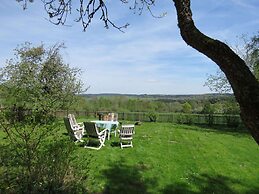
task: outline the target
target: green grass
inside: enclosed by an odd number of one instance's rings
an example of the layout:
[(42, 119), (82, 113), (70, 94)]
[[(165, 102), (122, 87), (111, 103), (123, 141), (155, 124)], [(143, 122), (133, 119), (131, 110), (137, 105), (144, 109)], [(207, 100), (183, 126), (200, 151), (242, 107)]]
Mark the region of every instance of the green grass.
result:
[[(91, 160), (88, 178), (85, 184), (89, 193), (142, 193), (237, 193), (259, 193), (259, 147), (249, 134), (230, 131), (223, 129), (211, 129), (204, 127), (182, 125), (178, 125), (169, 123), (144, 123), (140, 126), (136, 126), (136, 133), (133, 140), (133, 148), (120, 149), (119, 144), (119, 138), (112, 136), (111, 140), (106, 140), (105, 147), (98, 151), (83, 148), (79, 144), (75, 154), (81, 162), (90, 152)], [(65, 136), (65, 128), (62, 126), (62, 132)]]
[(126, 148), (122, 150), (118, 145), (119, 139), (114, 137), (107, 141), (105, 147), (98, 151), (92, 150), (79, 150), (83, 155), (85, 151), (92, 153), (93, 157), (91, 164), (89, 178), (87, 186), (91, 193), (196, 193), (251, 193), (259, 191), (259, 150), (257, 145), (249, 134), (208, 129), (194, 126), (178, 125), (167, 123), (145, 123), (140, 126), (136, 126), (136, 132), (133, 143), (134, 148)]

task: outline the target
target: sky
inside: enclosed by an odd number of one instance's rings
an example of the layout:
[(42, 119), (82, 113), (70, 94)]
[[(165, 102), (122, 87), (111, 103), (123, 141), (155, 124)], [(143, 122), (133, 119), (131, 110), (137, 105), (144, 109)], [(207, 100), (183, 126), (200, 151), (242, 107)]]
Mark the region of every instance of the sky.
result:
[[(48, 17), (40, 0), (28, 5), (26, 10), (22, 10), (22, 5), (14, 0), (1, 0), (0, 9), (0, 67), (4, 67), (7, 59), (14, 58), (14, 49), (25, 42), (30, 42), (36, 46), (42, 43), (47, 47), (59, 43), (64, 43), (66, 48), (62, 53), (65, 62), (74, 67), (81, 69), (82, 73), (79, 78), (83, 81), (85, 88), (90, 88), (85, 92), (89, 94), (108, 93), (135, 94), (200, 94), (211, 93), (208, 87), (203, 86), (209, 74), (215, 74), (218, 69), (216, 64), (206, 57), (186, 44), (181, 38), (177, 24), (176, 12), (172, 0), (157, 0), (152, 12), (158, 16), (166, 12), (165, 17), (159, 19), (153, 17), (145, 9), (141, 15), (129, 9), (130, 4), (125, 6), (118, 0), (106, 0), (110, 19), (119, 26), (129, 23), (129, 27), (123, 33), (112, 27), (106, 29), (98, 17), (91, 23), (88, 29), (84, 32), (80, 23), (74, 22), (77, 18), (75, 10), (78, 5), (74, 4), (73, 10), (65, 26), (57, 26), (48, 21)], [(233, 47), (240, 43), (240, 37), (245, 34), (251, 37), (259, 30), (259, 0), (191, 0), (191, 6), (194, 20), (196, 25), (202, 32), (211, 37), (222, 41)]]

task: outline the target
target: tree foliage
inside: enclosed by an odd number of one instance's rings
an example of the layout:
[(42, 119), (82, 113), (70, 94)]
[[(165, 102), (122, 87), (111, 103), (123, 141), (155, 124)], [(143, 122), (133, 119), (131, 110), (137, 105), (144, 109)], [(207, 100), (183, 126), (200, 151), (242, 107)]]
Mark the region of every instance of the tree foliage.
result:
[[(167, 113), (194, 113), (198, 114), (203, 113), (207, 114), (209, 112), (203, 111), (205, 104), (210, 104), (213, 108), (217, 114), (223, 114), (225, 113), (224, 109), (226, 104), (232, 103), (234, 104), (238, 103), (235, 100), (233, 95), (221, 94), (223, 95), (202, 95), (183, 97), (162, 97), (156, 96), (149, 97), (137, 96), (129, 96), (125, 95), (115, 96), (78, 96), (77, 99), (77, 103), (70, 107), (70, 111), (75, 111), (82, 112), (80, 111), (92, 112), (118, 112), (122, 113), (135, 112), (146, 113), (150, 112)], [(235, 113), (230, 114), (239, 114), (239, 110)]]
[(183, 112), (186, 113), (191, 113), (192, 111), (192, 107), (190, 103), (189, 102), (185, 102), (183, 105)]
[(10, 107), (15, 104), (16, 108), (22, 108), (24, 110), (28, 110), (35, 111), (43, 117), (50, 114), (55, 110), (60, 109), (64, 109), (71, 105), (76, 95), (82, 91), (82, 84), (78, 77), (80, 70), (75, 68), (71, 68), (63, 61), (60, 51), (64, 48), (64, 44), (57, 44), (45, 49), (43, 44), (37, 46), (33, 46), (29, 43), (25, 43), (15, 49), (15, 58), (8, 60), (6, 66), (0, 70), (0, 74), (1, 78), (0, 83), (3, 90), (3, 97), (7, 100), (5, 105)]
[(245, 38), (245, 42), (247, 42), (245, 46), (245, 55), (244, 59), (251, 70), (254, 74), (258, 81), (259, 79), (259, 30), (256, 35), (255, 35), (249, 40), (247, 41)]
[[(258, 81), (259, 79), (259, 30), (256, 35), (252, 36), (249, 40), (246, 36), (241, 37), (243, 44), (244, 42), (244, 47), (240, 49), (238, 45), (237, 47), (237, 51), (246, 63), (257, 79)], [(231, 87), (228, 80), (223, 72), (218, 70), (215, 75), (211, 74), (208, 77), (204, 85), (209, 87), (210, 90), (213, 91), (222, 93), (231, 92)]]
[(71, 156), (73, 154), (74, 146), (68, 139), (61, 138), (55, 135), (55, 142), (48, 143), (50, 135), (54, 134), (58, 125), (54, 118), (53, 114), (55, 110), (68, 107), (72, 102), (76, 94), (80, 93), (82, 89), (82, 85), (80, 79), (76, 76), (80, 73), (79, 69), (70, 68), (68, 64), (65, 64), (60, 53), (64, 46), (63, 44), (57, 44), (45, 49), (43, 44), (37, 46), (33, 46), (29, 42), (15, 48), (15, 58), (8, 60), (6, 66), (0, 69), (0, 80), (1, 98), (3, 99), (4, 109), (0, 111), (0, 127), (7, 135), (5, 146), (1, 146), (0, 163), (1, 163), (0, 188), (4, 193), (41, 193), (45, 192), (50, 193), (70, 193), (77, 190), (79, 181), (76, 177), (75, 168), (71, 166), (72, 161)]

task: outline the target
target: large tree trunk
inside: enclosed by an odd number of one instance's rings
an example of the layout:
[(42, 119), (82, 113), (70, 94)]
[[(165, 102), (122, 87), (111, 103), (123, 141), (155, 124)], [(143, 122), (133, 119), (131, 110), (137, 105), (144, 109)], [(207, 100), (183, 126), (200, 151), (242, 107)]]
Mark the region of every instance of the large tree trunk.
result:
[(205, 55), (215, 62), (225, 74), (233, 90), (236, 99), (240, 106), (241, 113), (241, 117), (244, 123), (251, 133), (253, 137), (259, 146), (259, 83), (241, 58), (230, 49), (231, 48), (224, 43), (209, 37), (200, 32), (196, 27), (192, 19), (192, 13), (190, 7), (190, 0), (173, 0), (177, 11), (178, 21), (178, 25), (180, 29), (181, 35), (183, 39), (186, 43), (192, 47)]

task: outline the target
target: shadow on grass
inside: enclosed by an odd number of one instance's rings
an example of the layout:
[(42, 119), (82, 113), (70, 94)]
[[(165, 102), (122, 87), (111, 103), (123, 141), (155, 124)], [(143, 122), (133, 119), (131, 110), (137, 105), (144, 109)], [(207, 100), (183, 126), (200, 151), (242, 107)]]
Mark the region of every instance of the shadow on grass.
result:
[(113, 143), (112, 141), (110, 145), (113, 147), (120, 147), (120, 142), (118, 141), (113, 141)]
[[(245, 193), (249, 194), (258, 193), (259, 189), (258, 187), (251, 188), (251, 185), (248, 186), (241, 183), (239, 180), (220, 175), (211, 175), (207, 174), (195, 175), (190, 176), (188, 179), (181, 181), (166, 185), (161, 189), (158, 188), (158, 179), (159, 175), (156, 175), (157, 178), (144, 178), (143, 174), (151, 168), (140, 161), (137, 165), (130, 165), (126, 164), (124, 160), (122, 159), (114, 163), (107, 169), (102, 172), (103, 178), (107, 180), (102, 193), (107, 194), (130, 194), (134, 193), (143, 194), (151, 193), (150, 191), (157, 193), (168, 194), (206, 194), (210, 193), (219, 194), (225, 194)], [(237, 190), (234, 188), (240, 188), (243, 190)]]
[(149, 193), (147, 188), (156, 187), (157, 183), (156, 178), (149, 179), (147, 178), (143, 178), (141, 174), (149, 168), (142, 163), (141, 163), (134, 165), (134, 166), (126, 164), (124, 160), (122, 158), (121, 160), (116, 162), (116, 163), (111, 164), (110, 168), (107, 169), (102, 172), (103, 177), (107, 180), (106, 183), (103, 193), (108, 194), (122, 194), (120, 193), (127, 194), (139, 193), (144, 194)]
[(69, 134), (67, 132), (63, 132), (62, 135), (64, 136), (68, 136)]
[[(171, 194), (175, 193), (180, 194), (206, 194), (210, 193), (219, 194), (229, 194), (242, 193), (253, 194), (258, 193), (258, 187), (254, 188), (250, 188), (250, 186), (246, 186), (247, 190), (248, 191), (238, 191), (233, 189), (233, 185), (240, 185), (244, 187), (246, 187), (240, 181), (225, 176), (219, 175), (212, 176), (207, 174), (202, 174), (198, 176), (191, 176), (189, 180), (190, 180), (191, 184), (181, 182), (177, 182), (166, 186), (165, 188), (161, 190), (161, 193), (166, 194)], [(192, 188), (195, 187), (195, 189)]]

